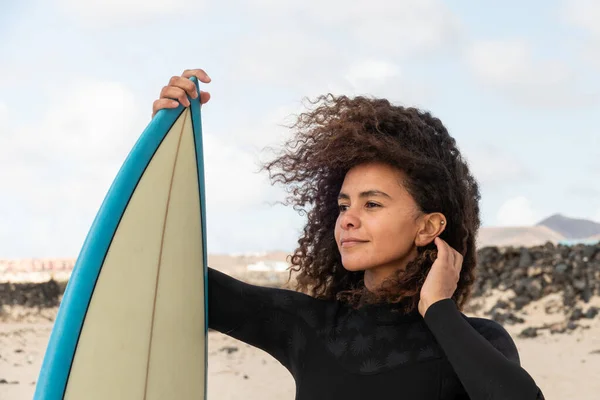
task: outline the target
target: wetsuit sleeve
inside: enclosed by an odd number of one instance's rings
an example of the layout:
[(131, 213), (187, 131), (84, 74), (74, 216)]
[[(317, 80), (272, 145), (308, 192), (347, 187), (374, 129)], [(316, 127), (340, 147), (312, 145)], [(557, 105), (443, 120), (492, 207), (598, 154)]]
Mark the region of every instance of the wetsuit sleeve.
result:
[(483, 332), (479, 332), (469, 323), (458, 309), (453, 299), (445, 299), (432, 304), (425, 313), (424, 320), (445, 353), (449, 361), (471, 400), (543, 400), (544, 396), (530, 375), (521, 367), (517, 349), (511, 337), (502, 326), (493, 321), (488, 321)]
[(214, 269), (208, 267), (208, 320), (210, 328), (259, 348), (272, 355), (296, 376), (301, 363), (301, 355), (305, 349), (307, 339), (307, 330), (306, 325), (296, 310), (312, 306), (315, 299), (305, 294), (289, 290), (257, 286), (243, 282)]

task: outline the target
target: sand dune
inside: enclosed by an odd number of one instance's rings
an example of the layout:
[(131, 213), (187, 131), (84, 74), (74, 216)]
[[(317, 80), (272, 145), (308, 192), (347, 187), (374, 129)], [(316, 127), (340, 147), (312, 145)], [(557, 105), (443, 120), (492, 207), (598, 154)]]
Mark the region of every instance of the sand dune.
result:
[(542, 245), (549, 241), (556, 244), (560, 241), (565, 239), (564, 236), (544, 226), (527, 226), (523, 227), (485, 227), (480, 229), (477, 241), (477, 247), (480, 248), (491, 246), (513, 246), (517, 247), (521, 246), (528, 247)]
[[(543, 390), (547, 400), (562, 400), (566, 399), (595, 400), (600, 392), (600, 382), (597, 378), (597, 373), (600, 369), (600, 319), (596, 319), (590, 328), (576, 331), (570, 334), (540, 336), (534, 339), (522, 339), (517, 336), (520, 327), (507, 327), (518, 347), (522, 363)], [(250, 400), (282, 400), (294, 398), (295, 388), (293, 378), (280, 363), (263, 351), (216, 332), (209, 332), (209, 400), (245, 399)], [(32, 398), (46, 345), (53, 323), (39, 319), (23, 323), (0, 323), (0, 400), (20, 400)]]

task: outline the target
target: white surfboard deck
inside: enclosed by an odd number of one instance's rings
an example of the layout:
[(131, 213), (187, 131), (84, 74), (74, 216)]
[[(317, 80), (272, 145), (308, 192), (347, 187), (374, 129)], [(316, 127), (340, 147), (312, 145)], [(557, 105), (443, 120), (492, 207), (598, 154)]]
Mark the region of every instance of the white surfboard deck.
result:
[(109, 191), (84, 244), (66, 289), (50, 339), (33, 399), (53, 400), (58, 399), (113, 400), (205, 399), (207, 363), (206, 243), (203, 156), (199, 99), (190, 99), (191, 107), (160, 111), (145, 130), (122, 167)]

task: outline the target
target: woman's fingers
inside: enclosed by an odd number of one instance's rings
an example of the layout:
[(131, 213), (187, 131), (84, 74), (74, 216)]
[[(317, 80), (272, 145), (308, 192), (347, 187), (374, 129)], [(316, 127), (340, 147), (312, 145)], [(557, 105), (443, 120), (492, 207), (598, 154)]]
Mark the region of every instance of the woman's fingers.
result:
[(212, 79), (207, 75), (205, 71), (201, 69), (188, 69), (183, 72), (182, 77), (187, 78), (194, 76), (201, 82), (205, 83), (209, 83)]
[(207, 103), (210, 100), (211, 96), (209, 92), (200, 91), (200, 103), (203, 104)]
[(195, 76), (200, 82), (207, 83), (211, 81), (210, 77), (201, 69), (188, 69), (183, 72), (182, 76), (172, 76), (167, 86), (163, 87), (158, 100), (153, 103), (153, 117), (160, 109), (167, 108), (176, 108), (180, 104), (186, 107), (190, 107), (190, 102), (188, 96), (193, 99), (199, 98), (201, 104), (207, 103), (211, 97), (210, 93), (201, 91), (198, 93), (197, 85), (188, 78)]
[(461, 253), (457, 252), (459, 251), (454, 250), (455, 254), (455, 264), (454, 264), (456, 268), (459, 272), (462, 270), (462, 266), (464, 258)]
[[(191, 83), (189, 80), (190, 77), (194, 76), (201, 82), (206, 83), (210, 83), (211, 79), (205, 71), (201, 69), (188, 69), (183, 72), (182, 77), (187, 80)], [(209, 92), (200, 91), (200, 103), (203, 104), (207, 103), (211, 97)], [(195, 85), (192, 83), (194, 87), (194, 93), (195, 91)], [(192, 98), (196, 98), (193, 95)]]
[(171, 99), (164, 98), (156, 100), (153, 104), (152, 111), (152, 118), (159, 110), (164, 109), (171, 109), (176, 108), (179, 106), (179, 102)]
[(171, 86), (165, 86), (161, 91), (160, 98), (165, 98), (178, 101), (186, 107), (190, 105), (189, 101), (187, 97), (185, 90), (179, 87)]
[(453, 267), (457, 270), (460, 271), (462, 267), (463, 258), (461, 254), (453, 248), (445, 241), (439, 237), (436, 237), (435, 241), (438, 249), (438, 258), (446, 260), (448, 265)]
[(451, 248), (449, 246), (444, 240), (437, 236), (434, 240), (437, 246), (438, 252), (438, 258), (446, 260), (452, 264), (453, 264), (454, 260), (453, 256), (451, 252)]
[(161, 97), (164, 97), (163, 94), (165, 90), (171, 90), (171, 92), (174, 90), (179, 93), (179, 90), (183, 91), (183, 97), (187, 98), (186, 94), (193, 98), (199, 97), (196, 89), (196, 85), (190, 80), (186, 78), (180, 77), (172, 77), (169, 83), (169, 85), (163, 88), (163, 92), (161, 92)]

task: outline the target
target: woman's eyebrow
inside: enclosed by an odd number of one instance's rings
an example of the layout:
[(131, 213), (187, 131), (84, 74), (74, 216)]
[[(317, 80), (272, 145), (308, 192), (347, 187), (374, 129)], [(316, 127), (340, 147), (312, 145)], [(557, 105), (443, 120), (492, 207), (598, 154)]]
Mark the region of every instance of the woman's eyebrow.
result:
[[(377, 190), (367, 190), (369, 191), (364, 191), (359, 194), (360, 199), (361, 198), (368, 197), (378, 197), (376, 196), (385, 197), (391, 199), (391, 195), (390, 197), (387, 193)], [(350, 196), (344, 192), (340, 192), (338, 196), (338, 200), (344, 199), (345, 200), (349, 200)]]

